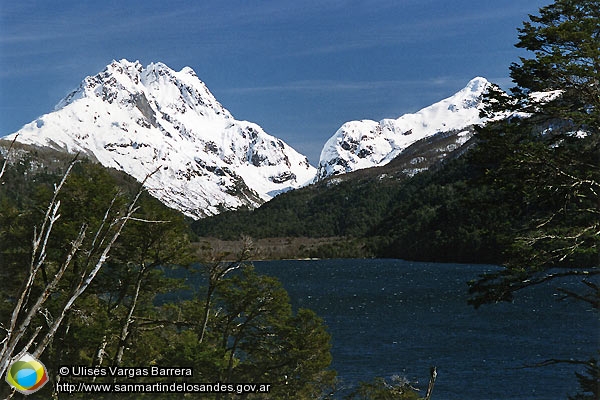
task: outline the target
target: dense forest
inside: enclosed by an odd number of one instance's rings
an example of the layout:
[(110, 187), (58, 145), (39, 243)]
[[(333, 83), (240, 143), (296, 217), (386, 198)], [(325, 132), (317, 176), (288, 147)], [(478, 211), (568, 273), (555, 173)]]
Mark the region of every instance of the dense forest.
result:
[[(408, 178), (394, 164), (331, 179), (279, 196), (257, 209), (228, 212), (192, 223), (146, 194), (132, 178), (72, 155), (4, 143), (0, 155), (0, 297), (0, 375), (4, 375), (12, 361), (23, 349), (42, 360), (51, 373), (51, 383), (38, 392), (39, 398), (60, 397), (54, 390), (60, 366), (77, 365), (102, 368), (128, 366), (177, 366), (194, 370), (190, 382), (217, 382), (234, 387), (202, 398), (235, 398), (235, 383), (271, 384), (269, 392), (246, 394), (246, 398), (297, 399), (331, 398), (336, 392), (335, 372), (331, 370), (330, 337), (321, 319), (308, 309), (292, 310), (288, 296), (277, 279), (257, 274), (249, 261), (254, 256), (251, 238), (288, 237), (326, 238), (322, 247), (299, 250), (298, 256), (367, 256), (499, 264), (504, 268), (470, 281), (471, 303), (476, 307), (499, 301), (510, 301), (518, 291), (541, 282), (554, 281), (563, 298), (587, 303), (595, 312), (589, 315), (596, 320), (600, 301), (600, 288), (596, 279), (600, 271), (600, 6), (596, 0), (556, 0), (522, 25), (517, 46), (533, 53), (510, 66), (515, 86), (508, 94), (495, 87), (486, 95), (485, 115), (499, 118), (478, 129), (466, 152), (431, 166), (429, 170)], [(380, 378), (358, 385), (348, 399), (420, 398), (407, 382), (389, 382)], [(577, 377), (581, 390), (572, 399), (599, 399), (600, 372), (596, 354), (588, 360), (550, 360), (580, 364), (584, 370)], [(156, 302), (157, 296), (189, 287), (186, 281), (165, 272), (193, 264), (205, 283), (188, 298)], [(227, 254), (193, 243), (199, 237), (230, 239), (244, 238), (242, 247)], [(580, 288), (560, 288), (561, 277), (580, 277)], [(97, 376), (93, 382), (115, 382), (112, 376)], [(541, 102), (536, 93), (550, 91), (554, 94)], [(0, 394), (10, 395), (8, 385), (1, 386)], [(135, 382), (157, 381), (141, 375)], [(113, 398), (107, 392), (94, 398)]]

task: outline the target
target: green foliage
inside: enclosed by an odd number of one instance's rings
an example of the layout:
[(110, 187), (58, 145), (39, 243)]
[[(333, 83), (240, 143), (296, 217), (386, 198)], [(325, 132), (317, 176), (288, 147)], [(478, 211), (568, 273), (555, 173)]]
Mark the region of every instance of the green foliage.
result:
[(268, 382), (274, 384), (270, 396), (278, 398), (313, 398), (315, 388), (331, 384), (334, 374), (326, 369), (331, 361), (329, 350), (329, 337), (321, 321), (312, 311), (300, 309), (294, 316), (286, 292), (275, 278), (256, 274), (252, 267), (245, 267), (241, 273), (225, 279), (218, 287), (216, 292), (215, 307), (223, 311), (210, 322), (211, 334), (217, 337), (228, 361), (226, 367), (220, 370), (219, 380), (226, 382)]
[[(488, 124), (480, 133), (479, 161), (489, 162), (496, 150), (495, 168), (486, 171), (485, 182), (504, 189), (512, 203), (528, 217), (520, 220), (502, 259), (503, 269), (470, 282), (471, 303), (475, 305), (511, 300), (518, 290), (552, 280), (563, 297), (585, 302), (597, 312), (600, 307), (600, 287), (594, 276), (600, 274), (600, 164), (600, 6), (596, 0), (557, 0), (552, 4), (541, 8), (539, 16), (531, 16), (521, 29), (517, 46), (533, 52), (533, 58), (524, 58), (511, 66), (511, 76), (518, 86), (512, 90), (512, 96), (501, 96), (496, 92), (489, 95), (487, 112), (508, 109), (527, 114), (528, 118), (511, 118)], [(581, 390), (573, 399), (597, 399), (600, 382), (597, 362), (593, 359), (588, 363), (573, 360), (561, 361), (573, 364), (587, 364), (587, 372), (577, 374)], [(561, 287), (562, 277), (580, 277), (582, 285), (576, 289)], [(534, 99), (533, 92), (551, 90), (557, 95), (541, 102)], [(597, 313), (589, 316), (597, 321)]]
[(237, 239), (242, 233), (256, 238), (293, 236), (318, 237), (346, 236), (351, 237), (364, 236), (373, 225), (382, 219), (385, 212), (393, 201), (397, 188), (393, 183), (383, 182), (379, 184), (370, 180), (335, 183), (324, 183), (282, 194), (254, 211), (244, 211), (226, 212), (213, 217), (195, 221), (192, 226), (198, 236), (214, 236), (226, 239)]
[[(600, 118), (600, 33), (600, 6), (596, 0), (558, 0), (553, 3), (540, 9), (539, 15), (532, 15), (519, 31), (519, 41), (516, 46), (535, 53), (533, 58), (521, 58), (520, 63), (511, 64), (511, 76), (517, 85), (514, 93), (527, 95), (534, 91), (562, 90), (562, 95), (557, 99), (547, 104), (541, 109), (534, 105), (533, 110), (538, 116), (545, 114), (549, 116), (573, 122), (575, 130), (585, 127), (598, 129), (597, 122)], [(531, 101), (522, 96), (518, 96), (520, 103), (532, 109)]]
[(374, 229), (375, 234), (388, 239), (387, 243), (382, 243), (377, 253), (385, 256), (418, 260), (439, 261), (472, 262), (484, 263), (498, 261), (512, 222), (516, 217), (509, 206), (497, 201), (502, 192), (496, 187), (481, 184), (482, 170), (474, 166), (469, 158), (463, 158), (447, 164), (439, 171), (421, 174), (414, 178), (403, 187), (398, 201), (390, 212), (389, 216)]
[[(321, 392), (332, 385), (335, 373), (327, 368), (331, 361), (329, 337), (322, 322), (312, 311), (301, 309), (293, 314), (286, 291), (275, 278), (258, 275), (251, 266), (245, 266), (241, 271), (233, 272), (231, 277), (221, 279), (216, 287), (213, 300), (210, 304), (211, 310), (207, 329), (203, 342), (199, 341), (201, 328), (202, 310), (206, 305), (203, 295), (181, 304), (179, 314), (185, 321), (194, 321), (184, 337), (190, 338), (183, 344), (177, 338), (173, 351), (166, 351), (160, 363), (178, 362), (193, 367), (201, 381), (231, 383), (241, 382), (254, 383), (269, 383), (273, 385), (268, 398), (318, 398)], [(263, 398), (258, 393), (252, 398)]]
[[(137, 211), (127, 225), (96, 278), (67, 314), (42, 359), (51, 372), (51, 381), (55, 380), (54, 372), (62, 365), (110, 366), (176, 366), (194, 368), (193, 382), (246, 382), (269, 383), (273, 386), (267, 398), (317, 398), (332, 385), (336, 373), (328, 369), (331, 359), (328, 335), (321, 319), (309, 310), (292, 311), (286, 292), (275, 278), (257, 275), (250, 266), (238, 274), (220, 279), (209, 307), (208, 331), (203, 342), (199, 335), (205, 304), (200, 297), (189, 301), (173, 301), (159, 305), (155, 304), (156, 295), (184, 288), (183, 281), (169, 278), (164, 274), (168, 268), (185, 266), (192, 261), (188, 226), (182, 215), (167, 208), (149, 195), (139, 198)], [(86, 233), (82, 251), (54, 290), (43, 311), (31, 324), (41, 327), (43, 333), (54, 317), (60, 313), (65, 301), (79, 280), (81, 271), (88, 269), (94, 241), (106, 240), (111, 227), (103, 218), (122, 215), (122, 207), (128, 203), (134, 186), (130, 180), (94, 164), (82, 161), (73, 170), (59, 195), (61, 217), (56, 221), (48, 246), (48, 256), (31, 292), (31, 297), (42, 293), (69, 251), (71, 242), (83, 227)], [(60, 179), (60, 166), (49, 173), (23, 168), (19, 162), (9, 165), (3, 178), (12, 180), (10, 185), (0, 186), (0, 272), (7, 283), (1, 286), (0, 324), (6, 327), (27, 270), (31, 250), (31, 230), (42, 218), (52, 193), (52, 184)], [(39, 394), (50, 397), (53, 385), (48, 385)], [(26, 198), (14, 190), (27, 190), (35, 195)], [(113, 378), (97, 378), (97, 382), (112, 382)], [(140, 377), (135, 383), (157, 380)], [(154, 397), (133, 394), (124, 398)], [(259, 393), (249, 398), (263, 398)], [(180, 398), (174, 395), (164, 398)]]
[[(310, 237), (345, 236), (333, 244), (324, 245), (307, 255), (324, 258), (378, 256), (432, 261), (487, 262), (498, 262), (509, 241), (515, 221), (527, 217), (514, 212), (514, 204), (497, 201), (504, 196), (513, 196), (513, 191), (481, 181), (490, 165), (475, 165), (474, 158), (463, 157), (448, 162), (441, 167), (422, 173), (410, 179), (390, 177), (380, 179), (376, 171), (367, 178), (350, 178), (334, 185), (327, 182), (281, 195), (254, 211), (232, 212), (197, 221), (192, 226), (199, 236), (216, 236), (226, 239), (234, 239), (236, 234), (244, 233), (256, 237), (275, 237), (296, 232), (300, 235)], [(358, 243), (367, 243), (366, 247)]]
[[(514, 118), (490, 124), (480, 132), (482, 142), (479, 160), (485, 160), (486, 154), (496, 154), (495, 167), (488, 170), (486, 180), (498, 187), (506, 188), (517, 196), (511, 202), (526, 212), (527, 217), (519, 224), (503, 259), (506, 269), (472, 283), (473, 301), (475, 305), (502, 300), (511, 300), (514, 292), (530, 285), (567, 276), (579, 275), (585, 277), (600, 273), (598, 269), (600, 182), (600, 115), (598, 109), (600, 94), (600, 7), (596, 1), (582, 1), (558, 0), (540, 10), (540, 16), (531, 16), (520, 31), (518, 46), (534, 52), (534, 57), (511, 65), (511, 75), (519, 86), (513, 90), (514, 96), (493, 103), (494, 108), (512, 105), (514, 110), (532, 113), (532, 117), (524, 119)], [(596, 285), (586, 280), (592, 291), (576, 293), (563, 291), (566, 295), (583, 300), (598, 308), (599, 304)], [(538, 90), (559, 90), (562, 94), (550, 102), (532, 102), (528, 95)]]

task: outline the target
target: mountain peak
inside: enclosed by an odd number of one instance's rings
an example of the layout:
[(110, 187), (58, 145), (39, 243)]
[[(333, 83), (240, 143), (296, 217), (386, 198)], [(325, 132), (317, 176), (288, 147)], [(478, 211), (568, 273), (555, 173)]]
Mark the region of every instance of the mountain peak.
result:
[(132, 77), (139, 74), (142, 71), (143, 67), (139, 60), (132, 62), (126, 59), (122, 59), (118, 61), (114, 59), (106, 68), (106, 70), (118, 71), (120, 73), (124, 73)]
[(468, 83), (464, 89), (470, 92), (474, 93), (481, 94), (486, 90), (490, 83), (486, 78), (480, 77), (476, 77), (471, 80)]
[(485, 78), (477, 77), (468, 82), (465, 87), (453, 95), (415, 113), (403, 115), (396, 119), (386, 119), (379, 121), (366, 120), (345, 122), (327, 142), (322, 151), (317, 173), (317, 180), (330, 176), (365, 168), (387, 164), (410, 145), (433, 135), (449, 132), (456, 132), (456, 147), (466, 142), (472, 135), (469, 127), (484, 122), (479, 115), (483, 95), (490, 84)]
[(142, 181), (148, 173), (161, 166), (160, 170), (147, 181), (148, 191), (166, 204), (196, 218), (243, 206), (254, 207), (283, 191), (302, 186), (314, 177), (315, 169), (309, 165), (307, 159), (282, 141), (268, 134), (257, 124), (236, 120), (218, 101), (189, 66), (178, 72), (161, 63), (152, 63), (144, 68), (138, 61), (133, 62), (123, 59), (111, 62), (101, 73), (86, 77), (76, 90), (67, 95), (57, 106), (54, 112), (42, 116), (17, 132), (20, 142), (87, 154), (106, 166), (122, 170)]

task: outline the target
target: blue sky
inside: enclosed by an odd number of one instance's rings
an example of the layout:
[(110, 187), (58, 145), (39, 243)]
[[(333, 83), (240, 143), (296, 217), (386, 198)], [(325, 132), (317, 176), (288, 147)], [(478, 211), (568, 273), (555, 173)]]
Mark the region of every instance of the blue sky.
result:
[(11, 133), (40, 115), (52, 111), (54, 105), (86, 76), (98, 73), (114, 59), (138, 60), (143, 64), (160, 61), (177, 70), (185, 66), (192, 67), (217, 98), (236, 118), (256, 122), (269, 133), (283, 139), (317, 164), (322, 145), (347, 120), (395, 118), (404, 113), (412, 112), (459, 91), (473, 77), (482, 76), (505, 87), (511, 87), (508, 66), (526, 53), (513, 47), (518, 38), (516, 28), (550, 0), (480, 0), (379, 0), (173, 1), (87, 1), (83, 0), (35, 1), (0, 0), (0, 137)]

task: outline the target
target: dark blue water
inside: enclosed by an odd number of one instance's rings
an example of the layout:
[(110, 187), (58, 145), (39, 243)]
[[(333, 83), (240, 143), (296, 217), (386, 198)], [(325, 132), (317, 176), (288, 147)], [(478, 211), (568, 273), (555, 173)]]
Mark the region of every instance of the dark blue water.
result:
[(295, 307), (310, 308), (323, 318), (332, 337), (333, 368), (346, 386), (377, 377), (404, 376), (424, 390), (428, 384), (430, 366), (437, 365), (438, 375), (432, 399), (549, 399), (564, 399), (578, 390), (574, 372), (582, 370), (575, 365), (563, 364), (539, 368), (523, 368), (524, 365), (538, 363), (548, 359), (588, 358), (595, 355), (600, 343), (598, 315), (580, 302), (558, 301), (552, 286), (530, 288), (517, 295), (515, 302), (483, 306), (477, 310), (467, 304), (467, 282), (494, 266), (405, 262), (399, 260), (321, 260), (317, 261), (276, 261), (255, 263), (257, 271), (277, 277), (288, 292)]

